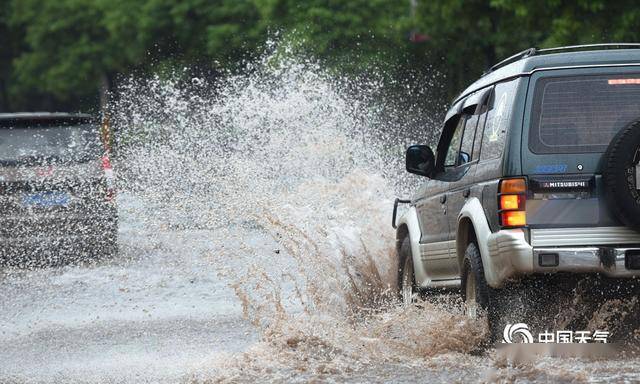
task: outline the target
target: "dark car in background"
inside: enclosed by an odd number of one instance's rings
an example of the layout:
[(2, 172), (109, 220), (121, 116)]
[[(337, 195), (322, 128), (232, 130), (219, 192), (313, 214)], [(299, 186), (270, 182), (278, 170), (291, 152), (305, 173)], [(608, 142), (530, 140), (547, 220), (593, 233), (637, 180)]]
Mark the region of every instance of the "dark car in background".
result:
[(43, 264), (53, 264), (99, 256), (110, 256), (117, 252), (118, 217), (115, 199), (114, 176), (105, 133), (98, 120), (83, 114), (41, 113), (16, 113), (12, 114), (0, 114), (0, 259), (4, 265)]

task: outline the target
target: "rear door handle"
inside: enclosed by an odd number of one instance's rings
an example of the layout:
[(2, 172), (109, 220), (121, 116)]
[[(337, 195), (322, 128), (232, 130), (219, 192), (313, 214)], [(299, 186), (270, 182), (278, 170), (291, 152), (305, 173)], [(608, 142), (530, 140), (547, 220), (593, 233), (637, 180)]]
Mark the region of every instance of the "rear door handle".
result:
[(462, 193), (463, 197), (467, 198), (468, 197), (470, 196), (470, 189), (468, 188), (466, 189), (464, 189)]
[(446, 203), (446, 195), (441, 195), (440, 197), (440, 201), (442, 204)]

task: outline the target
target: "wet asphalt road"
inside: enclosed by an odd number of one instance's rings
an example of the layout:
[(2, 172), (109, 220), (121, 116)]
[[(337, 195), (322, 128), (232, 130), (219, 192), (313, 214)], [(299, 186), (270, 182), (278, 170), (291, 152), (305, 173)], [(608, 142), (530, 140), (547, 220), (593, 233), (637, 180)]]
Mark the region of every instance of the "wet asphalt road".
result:
[(253, 327), (242, 318), (241, 308), (231, 289), (219, 278), (208, 256), (213, 250), (214, 231), (200, 230), (183, 231), (161, 230), (145, 231), (133, 220), (121, 217), (120, 256), (91, 264), (29, 270), (5, 269), (0, 272), (0, 382), (181, 382), (191, 377), (206, 376), (211, 362), (219, 354), (238, 352), (254, 342), (257, 336)]

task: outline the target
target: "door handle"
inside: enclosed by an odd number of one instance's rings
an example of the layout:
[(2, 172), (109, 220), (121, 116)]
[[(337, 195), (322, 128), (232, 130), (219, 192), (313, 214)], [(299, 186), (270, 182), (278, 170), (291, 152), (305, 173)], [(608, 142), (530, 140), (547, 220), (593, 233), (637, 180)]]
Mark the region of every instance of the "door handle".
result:
[(468, 197), (470, 196), (470, 189), (468, 188), (466, 189), (464, 189), (462, 193), (463, 197), (467, 198)]
[(446, 199), (447, 199), (446, 195), (441, 195), (440, 197), (440, 201), (442, 204), (446, 203)]

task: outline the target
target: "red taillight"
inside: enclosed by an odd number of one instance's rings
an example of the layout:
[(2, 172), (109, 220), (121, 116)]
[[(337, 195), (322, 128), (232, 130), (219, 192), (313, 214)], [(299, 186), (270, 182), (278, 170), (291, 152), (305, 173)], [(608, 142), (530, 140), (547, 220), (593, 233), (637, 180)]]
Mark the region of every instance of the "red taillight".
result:
[(525, 178), (513, 178), (511, 179), (504, 179), (500, 181), (498, 191), (498, 204), (500, 223), (501, 227), (519, 227), (526, 226), (526, 209), (525, 211), (527, 188)]
[(500, 195), (500, 209), (505, 210), (523, 210), (526, 199), (523, 195)]
[(507, 211), (501, 213), (501, 223), (503, 227), (519, 227), (526, 226), (526, 213), (523, 211)]
[(102, 156), (102, 166), (103, 170), (112, 170), (112, 167), (109, 156), (106, 154)]

